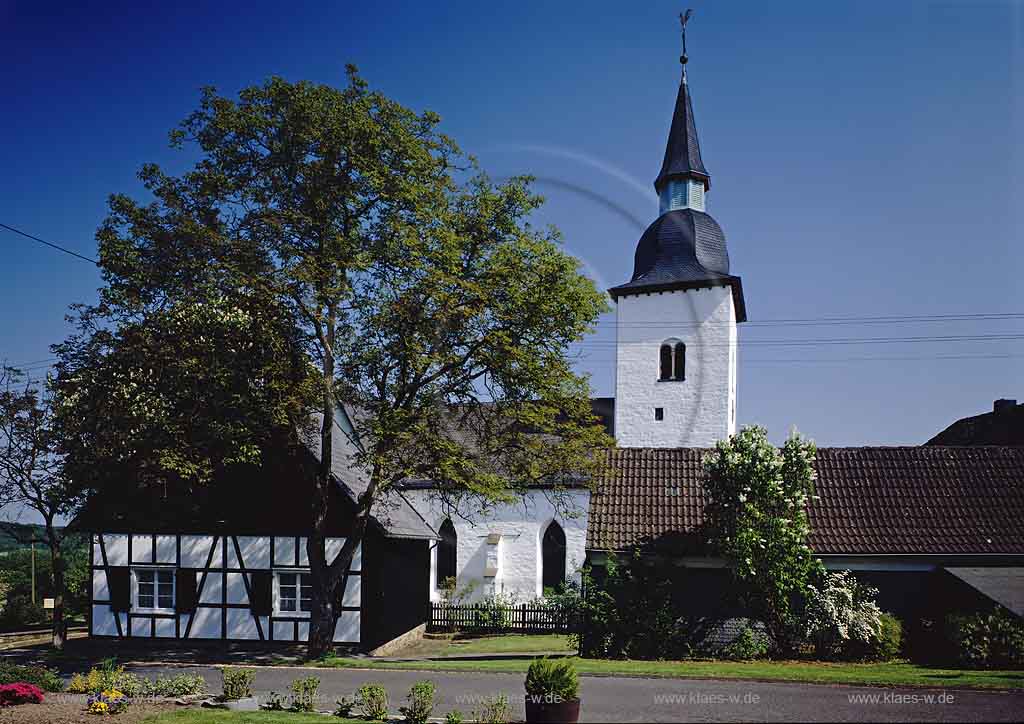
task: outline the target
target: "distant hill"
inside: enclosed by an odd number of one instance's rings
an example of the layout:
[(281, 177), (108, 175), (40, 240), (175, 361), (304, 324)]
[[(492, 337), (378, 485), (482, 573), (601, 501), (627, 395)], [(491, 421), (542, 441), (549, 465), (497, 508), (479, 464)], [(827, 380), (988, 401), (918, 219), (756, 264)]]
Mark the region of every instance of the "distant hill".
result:
[[(20, 542), (23, 540), (29, 540), (33, 538), (40, 540), (44, 533), (44, 526), (37, 524), (14, 524), (6, 523), (0, 526), (0, 553), (29, 548), (29, 544)], [(36, 550), (39, 552), (39, 545)]]

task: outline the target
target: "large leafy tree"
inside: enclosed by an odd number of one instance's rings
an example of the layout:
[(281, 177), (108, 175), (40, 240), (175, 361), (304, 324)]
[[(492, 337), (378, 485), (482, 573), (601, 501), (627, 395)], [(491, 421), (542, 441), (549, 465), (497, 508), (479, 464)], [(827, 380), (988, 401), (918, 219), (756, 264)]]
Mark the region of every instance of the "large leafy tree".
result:
[[(64, 603), (66, 562), (63, 553), (65, 530), (60, 524), (62, 518), (74, 510), (80, 499), (69, 479), (57, 432), (54, 397), (47, 382), (33, 381), (16, 369), (0, 366), (0, 508), (34, 512), (43, 522), (41, 541), (50, 552), (54, 600), (52, 624), (52, 643), (55, 648), (62, 648), (65, 640)], [(17, 537), (24, 528), (5, 526), (8, 532)]]
[(784, 648), (793, 640), (793, 612), (805, 598), (810, 583), (824, 570), (808, 544), (810, 529), (806, 507), (813, 493), (815, 445), (794, 432), (780, 450), (770, 443), (765, 428), (750, 425), (718, 445), (705, 461), (705, 490), (708, 499), (704, 509), (705, 523), (711, 546), (728, 560), (748, 610), (767, 625), (777, 646)]
[[(200, 160), (179, 178), (147, 165), (140, 176), (156, 200), (146, 206), (122, 195), (112, 197), (110, 216), (98, 234), (105, 282), (100, 304), (83, 315), (91, 320), (130, 321), (194, 293), (194, 288), (249, 291), (285, 310), (315, 368), (317, 410), (322, 414), (320, 462), (311, 499), (308, 554), (314, 581), (310, 653), (318, 656), (330, 646), (335, 617), (332, 606), (373, 510), (403, 478), (424, 477), (444, 482), (447, 492), (491, 501), (512, 499), (516, 490), (535, 481), (577, 481), (598, 465), (596, 451), (610, 442), (590, 414), (588, 381), (574, 373), (566, 360), (567, 347), (587, 333), (607, 302), (559, 247), (557, 231), (532, 228), (526, 219), (541, 202), (523, 178), (495, 185), (439, 129), (434, 113), (418, 114), (375, 92), (350, 67), (348, 84), (342, 89), (276, 79), (243, 90), (235, 100), (206, 89), (198, 109), (172, 134), (172, 144), (197, 146)], [(332, 454), (331, 425), (339, 401), (351, 406), (369, 486), (358, 502), (351, 534), (333, 562), (324, 553)]]

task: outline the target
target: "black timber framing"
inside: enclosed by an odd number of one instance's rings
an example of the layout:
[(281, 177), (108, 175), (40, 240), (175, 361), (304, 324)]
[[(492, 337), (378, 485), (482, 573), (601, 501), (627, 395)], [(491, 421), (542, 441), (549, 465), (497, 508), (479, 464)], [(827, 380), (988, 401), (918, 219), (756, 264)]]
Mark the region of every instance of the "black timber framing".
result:
[[(250, 611), (253, 599), (250, 574), (255, 570), (265, 570), (273, 576), (280, 572), (308, 572), (310, 567), (301, 565), (301, 535), (252, 534), (248, 536), (265, 539), (267, 543), (269, 568), (254, 569), (246, 565), (237, 535), (191, 533), (183, 534), (161, 533), (157, 534), (117, 531), (90, 535), (90, 602), (88, 620), (90, 636), (98, 638), (155, 638), (171, 640), (170, 636), (157, 636), (157, 620), (174, 620), (175, 624), (173, 640), (199, 640), (192, 636), (196, 612), (200, 610), (219, 610), (219, 640), (231, 640), (228, 635), (228, 610)], [(194, 569), (200, 578), (196, 585), (195, 608), (192, 612), (156, 612), (134, 613), (130, 610), (125, 613), (125, 625), (121, 626), (121, 614), (112, 610), (117, 636), (95, 634), (92, 606), (111, 605), (111, 599), (94, 599), (93, 576), (96, 571), (103, 571), (106, 576), (111, 568), (107, 552), (109, 535), (124, 536), (129, 569), (142, 568), (164, 568), (176, 571), (182, 568), (182, 536), (196, 536), (209, 539), (210, 547), (205, 556), (205, 565)], [(309, 616), (276, 616), (272, 613), (266, 616), (268, 631), (264, 631), (260, 615), (251, 612), (259, 641), (278, 641), (299, 642), (299, 624), (311, 622)], [(248, 603), (228, 602), (228, 574), (240, 574)], [(174, 537), (174, 562), (157, 561), (157, 539), (162, 536)], [(220, 576), (220, 600), (215, 602), (201, 600), (210, 575)], [(288, 562), (274, 562), (278, 543), (283, 537), (291, 540), (292, 554)], [(133, 560), (138, 552), (134, 539), (147, 536), (147, 546), (152, 554), (150, 560)], [(132, 621), (148, 621), (149, 636), (132, 636)], [(291, 636), (284, 639), (274, 636), (274, 623), (287, 623), (291, 628)], [(338, 613), (359, 612), (362, 619), (362, 605), (338, 607)], [(362, 576), (362, 571), (348, 571), (346, 582)], [(102, 563), (96, 564), (94, 544), (99, 547)], [(237, 565), (229, 565), (229, 550), (233, 550)], [(182, 629), (180, 618), (188, 614), (188, 624)], [(214, 564), (219, 549), (219, 565)], [(258, 639), (237, 639), (249, 641)]]

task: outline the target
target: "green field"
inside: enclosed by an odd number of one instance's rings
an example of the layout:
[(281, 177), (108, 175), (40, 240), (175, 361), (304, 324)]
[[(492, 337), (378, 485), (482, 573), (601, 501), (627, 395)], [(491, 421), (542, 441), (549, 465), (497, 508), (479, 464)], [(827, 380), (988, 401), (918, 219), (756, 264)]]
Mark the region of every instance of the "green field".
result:
[[(930, 668), (908, 663), (847, 663), (792, 661), (729, 662), (725, 661), (645, 661), (581, 659), (573, 657), (580, 674), (707, 679), (741, 679), (832, 684), (933, 687), (962, 687), (1004, 689), (1024, 688), (1024, 671), (982, 671)], [(482, 671), (525, 673), (530, 660), (471, 660), (387, 662), (338, 657), (323, 660), (319, 666), (334, 667), (436, 671)]]

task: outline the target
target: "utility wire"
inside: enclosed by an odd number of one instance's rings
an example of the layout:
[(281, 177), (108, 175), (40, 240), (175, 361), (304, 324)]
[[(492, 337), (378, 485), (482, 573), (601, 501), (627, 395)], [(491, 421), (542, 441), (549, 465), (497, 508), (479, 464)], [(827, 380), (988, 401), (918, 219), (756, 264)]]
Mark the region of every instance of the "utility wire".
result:
[[(907, 324), (930, 323), (998, 321), (1013, 321), (1024, 319), (1024, 313), (988, 313), (984, 314), (944, 315), (923, 315), (899, 317), (826, 317), (822, 318), (750, 320), (742, 324), (744, 328), (760, 326), (825, 326), (887, 324)], [(599, 327), (624, 327), (628, 328), (715, 327), (730, 325), (734, 322), (724, 321), (682, 322), (670, 322), (654, 320), (647, 321), (635, 320), (620, 322), (616, 320), (599, 320), (595, 325)]]
[[(751, 340), (739, 339), (734, 342), (705, 342), (698, 340), (693, 346), (701, 348), (739, 346), (819, 346), (865, 344), (893, 344), (918, 343), (1013, 341), (1024, 340), (1024, 333), (1005, 334), (913, 336), (883, 337), (856, 337), (793, 339), (755, 339)], [(574, 343), (575, 347), (585, 347), (609, 349), (618, 347), (619, 343), (614, 340), (585, 340)]]
[(0, 223), (0, 227), (17, 234), (40, 243), (57, 250), (93, 264), (100, 267), (100, 263), (96, 260), (78, 253), (59, 245), (40, 238), (3, 223)]

